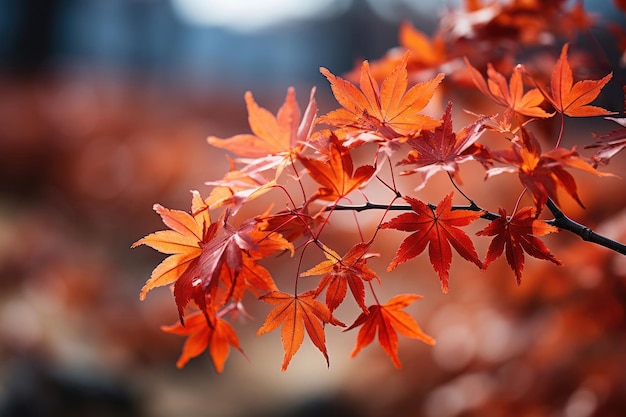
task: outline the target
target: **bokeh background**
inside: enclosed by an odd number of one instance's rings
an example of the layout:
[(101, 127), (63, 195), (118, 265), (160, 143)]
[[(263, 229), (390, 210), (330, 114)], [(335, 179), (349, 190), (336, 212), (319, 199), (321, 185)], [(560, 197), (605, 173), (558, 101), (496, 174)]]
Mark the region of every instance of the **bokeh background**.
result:
[[(131, 242), (164, 226), (151, 209), (153, 202), (184, 210), (188, 207), (191, 189), (208, 190), (203, 182), (221, 178), (228, 165), (223, 153), (206, 145), (207, 135), (225, 136), (248, 131), (243, 93), (251, 89), (260, 105), (275, 112), (289, 86), (295, 86), (302, 104), (314, 84), (322, 113), (335, 106), (319, 66), (340, 74), (350, 70), (359, 58), (377, 59), (397, 43), (398, 23), (407, 19), (427, 34), (437, 26), (437, 11), (459, 2), (332, 0), (301, 1), (121, 0), (0, 0), (0, 416), (144, 416), (148, 417), (203, 416), (495, 416), (606, 417), (626, 415), (626, 258), (563, 233), (545, 239), (565, 267), (528, 260), (520, 288), (502, 259), (483, 274), (462, 262), (453, 264), (450, 294), (444, 295), (424, 256), (400, 267), (395, 275), (385, 279), (383, 293), (416, 292), (426, 296), (409, 309), (427, 333), (438, 339), (435, 348), (402, 339), (399, 352), (405, 369), (397, 371), (378, 346), (367, 347), (356, 359), (348, 359), (356, 334), (329, 330), (330, 369), (317, 350), (305, 342), (285, 374), (280, 372), (282, 349), (278, 333), (255, 337), (267, 308), (250, 308), (255, 320), (236, 323), (247, 358), (233, 351), (223, 374), (217, 376), (206, 354), (179, 370), (174, 366), (184, 339), (160, 332), (159, 325), (176, 322), (176, 308), (167, 289), (155, 290), (140, 304), (137, 293), (162, 256), (147, 248), (130, 249)], [(622, 179), (579, 177), (579, 188), (587, 211), (567, 202), (565, 209), (575, 219), (626, 242), (626, 188)], [(467, 188), (478, 201), (515, 199), (519, 190), (511, 190), (509, 178), (497, 178), (484, 185), (481, 168), (463, 167)], [(584, 3), (596, 13), (614, 18), (617, 12), (608, 0)], [(391, 234), (380, 250), (387, 261), (401, 236)], [(445, 181), (436, 182), (432, 193), (421, 196), (436, 199), (449, 191)], [(624, 154), (610, 163), (610, 171), (624, 176)], [(567, 138), (567, 146), (590, 141), (588, 136)], [(606, 30), (595, 28), (601, 43)], [(615, 85), (623, 84), (623, 68)], [(338, 230), (337, 240), (350, 231)]]

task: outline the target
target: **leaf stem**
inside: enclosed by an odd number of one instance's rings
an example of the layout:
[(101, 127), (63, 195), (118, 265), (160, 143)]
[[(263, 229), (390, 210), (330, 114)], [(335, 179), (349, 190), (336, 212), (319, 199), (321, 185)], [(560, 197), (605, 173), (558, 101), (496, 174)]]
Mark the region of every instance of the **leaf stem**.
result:
[(527, 190), (527, 188), (524, 188), (517, 200), (514, 208), (512, 214), (511, 212), (511, 216), (514, 216), (517, 211), (522, 198), (525, 194)]
[(558, 148), (560, 145), (561, 140), (562, 140), (564, 129), (565, 116), (563, 112), (560, 112), (561, 117), (561, 121), (559, 135), (557, 141), (555, 145), (555, 148)]
[(454, 180), (451, 173), (449, 172), (447, 172), (447, 174), (452, 184), (457, 191), (472, 205), (474, 205), (474, 203), (471, 198), (468, 197), (459, 187)]

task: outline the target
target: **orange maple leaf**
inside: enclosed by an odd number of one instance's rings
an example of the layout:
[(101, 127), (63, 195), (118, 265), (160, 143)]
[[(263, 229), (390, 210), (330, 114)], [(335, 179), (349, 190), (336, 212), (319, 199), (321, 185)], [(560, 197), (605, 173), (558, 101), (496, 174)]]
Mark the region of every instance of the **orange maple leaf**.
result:
[(422, 68), (433, 68), (447, 61), (448, 57), (446, 51), (446, 44), (441, 32), (437, 32), (432, 39), (423, 32), (417, 29), (413, 24), (408, 21), (403, 21), (400, 25), (398, 38), (400, 45), (413, 53), (409, 55), (407, 66)]
[(269, 271), (247, 255), (243, 254), (241, 267), (239, 271), (235, 272), (228, 268), (222, 268), (220, 277), (220, 281), (223, 282), (228, 290), (228, 296), (234, 301), (241, 301), (246, 290), (248, 290), (257, 297), (262, 293), (277, 290), (276, 285)]
[(217, 147), (228, 150), (241, 157), (254, 158), (260, 158), (269, 155), (276, 155), (283, 156), (301, 148), (311, 132), (317, 108), (314, 97), (315, 87), (311, 92), (308, 105), (302, 120), (300, 110), (296, 101), (294, 87), (289, 87), (284, 103), (274, 117), (269, 111), (259, 106), (254, 100), (252, 93), (249, 91), (245, 93), (245, 99), (249, 116), (249, 124), (253, 134), (239, 134), (226, 139), (222, 139), (212, 136), (207, 139), (208, 143)]
[[(404, 55), (409, 52), (406, 65), (408, 73), (410, 77), (414, 76), (418, 79), (424, 79), (435, 72), (450, 59), (447, 53), (447, 49), (446, 40), (441, 31), (437, 31), (432, 38), (423, 32), (417, 29), (413, 24), (408, 21), (404, 21), (400, 23), (398, 35), (400, 47), (389, 50), (383, 58), (369, 63), (369, 69), (372, 77), (378, 81), (383, 81), (388, 74), (397, 66), (401, 63)], [(350, 71), (346, 77), (351, 80), (359, 79), (359, 68), (357, 67)]]
[(223, 206), (228, 206), (233, 216), (247, 202), (259, 197), (271, 190), (276, 184), (276, 180), (269, 180), (259, 172), (245, 172), (234, 168), (234, 161), (230, 160), (231, 164), (230, 169), (221, 180), (211, 181), (204, 182), (205, 184), (214, 186), (205, 202), (211, 210)]
[(547, 118), (553, 116), (554, 113), (548, 113), (539, 106), (544, 102), (544, 97), (541, 91), (537, 87), (525, 92), (522, 78), (523, 72), (520, 66), (515, 67), (508, 83), (505, 77), (494, 69), (490, 62), (488, 65), (487, 73), (488, 79), (486, 81), (478, 70), (470, 64), (469, 60), (465, 57), (465, 62), (470, 72), (471, 78), (478, 89), (485, 95), (490, 98), (495, 102), (507, 108), (504, 118), (510, 124), (513, 112), (526, 116), (538, 118)]
[(185, 336), (188, 336), (183, 346), (182, 352), (176, 364), (177, 368), (182, 368), (190, 359), (198, 356), (204, 352), (208, 347), (212, 362), (217, 372), (219, 373), (223, 372), (224, 364), (229, 354), (231, 346), (243, 353), (236, 333), (228, 322), (220, 318), (212, 321), (213, 326), (209, 326), (204, 316), (201, 312), (197, 312), (185, 318), (185, 327), (179, 322), (169, 326), (162, 326), (161, 330), (167, 333)]
[(558, 112), (573, 117), (584, 117), (616, 114), (600, 107), (589, 105), (599, 94), (601, 90), (609, 81), (612, 77), (612, 73), (608, 74), (600, 80), (582, 80), (574, 83), (572, 70), (567, 59), (568, 44), (564, 44), (560, 56), (555, 65), (551, 77), (551, 89), (550, 93), (542, 92), (546, 98)]
[(435, 345), (435, 340), (423, 332), (417, 323), (409, 314), (401, 310), (423, 296), (412, 294), (401, 294), (393, 297), (384, 305), (377, 304), (369, 306), (368, 311), (361, 313), (352, 325), (348, 327), (345, 331), (361, 326), (357, 338), (356, 345), (350, 356), (355, 357), (362, 349), (373, 341), (378, 331), (378, 342), (391, 359), (395, 367), (399, 369), (401, 365), (398, 355), (398, 337), (396, 331), (406, 337), (417, 339), (431, 345)]
[(449, 193), (434, 209), (419, 200), (407, 196), (403, 198), (410, 204), (413, 213), (404, 213), (381, 225), (381, 228), (413, 232), (401, 244), (394, 258), (387, 268), (390, 272), (400, 264), (422, 253), (428, 244), (429, 250), (429, 258), (434, 269), (438, 274), (444, 293), (448, 291), (448, 274), (452, 259), (451, 245), (465, 259), (472, 262), (478, 266), (482, 267), (471, 239), (458, 227), (467, 225), (481, 216), (481, 212), (469, 210), (451, 210), (453, 193)]
[(324, 248), (324, 253), (327, 259), (307, 271), (300, 274), (301, 277), (324, 274), (315, 291), (317, 295), (326, 288), (326, 303), (331, 312), (335, 310), (343, 301), (349, 287), (358, 305), (365, 311), (368, 311), (365, 302), (365, 293), (363, 281), (368, 281), (378, 277), (376, 273), (369, 268), (366, 264), (366, 260), (379, 254), (367, 253), (370, 245), (364, 242), (355, 244), (342, 258), (330, 248)]
[(148, 235), (133, 243), (131, 247), (136, 247), (140, 245), (147, 245), (159, 251), (170, 255), (157, 266), (153, 271), (150, 278), (143, 287), (140, 294), (140, 300), (143, 300), (151, 289), (170, 284), (178, 280), (199, 257), (202, 252), (201, 243), (211, 240), (217, 232), (216, 223), (212, 224), (206, 205), (197, 191), (192, 192), (192, 214), (177, 210), (170, 210), (158, 204), (154, 204), (154, 209), (161, 217), (165, 225), (171, 228), (170, 230), (159, 231)]
[(439, 125), (440, 121), (418, 113), (424, 109), (431, 99), (437, 87), (444, 78), (444, 74), (440, 73), (435, 78), (415, 85), (407, 90), (407, 54), (390, 73), (389, 73), (380, 86), (371, 74), (368, 61), (362, 62), (359, 88), (343, 78), (335, 76), (325, 68), (321, 68), (321, 72), (329, 81), (336, 100), (344, 107), (333, 111), (319, 118), (318, 122), (345, 129), (354, 134), (365, 133), (373, 133), (383, 140), (402, 139), (419, 133), (423, 129), (432, 129)]
[(259, 298), (262, 300), (276, 306), (268, 315), (262, 327), (257, 331), (257, 335), (272, 331), (282, 325), (281, 336), (285, 353), (281, 371), (286, 371), (290, 361), (303, 342), (305, 329), (313, 343), (322, 353), (329, 365), (329, 360), (327, 352), (325, 339), (324, 324), (331, 324), (341, 326), (346, 326), (334, 317), (326, 305), (314, 299), (316, 295), (314, 291), (308, 291), (294, 296), (280, 291), (273, 291)]
[(536, 258), (550, 261), (561, 266), (560, 261), (551, 253), (543, 242), (536, 237), (558, 232), (558, 228), (536, 218), (536, 207), (526, 207), (519, 210), (512, 216), (507, 216), (506, 210), (499, 208), (499, 218), (493, 220), (482, 230), (476, 233), (480, 236), (494, 236), (489, 246), (483, 269), (505, 252), (507, 262), (515, 274), (518, 286), (521, 282), (521, 278), (524, 265), (524, 252)]
[(375, 167), (370, 165), (365, 165), (354, 170), (352, 158), (348, 148), (343, 146), (335, 136), (330, 138), (327, 160), (322, 160), (299, 156), (299, 160), (309, 172), (312, 178), (322, 186), (315, 195), (315, 198), (319, 198), (324, 200), (335, 201), (346, 196), (356, 189), (366, 184), (371, 178), (375, 172)]

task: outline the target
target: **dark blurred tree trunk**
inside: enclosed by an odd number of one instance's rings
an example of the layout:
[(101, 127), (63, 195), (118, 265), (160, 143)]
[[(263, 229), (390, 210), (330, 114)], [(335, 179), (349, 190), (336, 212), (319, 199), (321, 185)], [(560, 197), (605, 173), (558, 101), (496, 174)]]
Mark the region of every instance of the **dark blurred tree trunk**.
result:
[(26, 76), (38, 74), (47, 69), (50, 65), (54, 54), (56, 33), (61, 13), (65, 0), (21, 0), (13, 3), (14, 13), (14, 27), (8, 48), (7, 67), (13, 74)]

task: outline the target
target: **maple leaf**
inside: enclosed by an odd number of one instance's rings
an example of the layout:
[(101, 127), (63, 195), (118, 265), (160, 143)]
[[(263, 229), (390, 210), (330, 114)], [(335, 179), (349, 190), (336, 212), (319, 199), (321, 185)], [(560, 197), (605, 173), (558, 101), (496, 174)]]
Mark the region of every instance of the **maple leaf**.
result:
[(449, 101), (442, 119), (442, 124), (433, 131), (422, 131), (418, 137), (411, 138), (406, 142), (414, 149), (408, 154), (406, 159), (400, 161), (397, 165), (417, 165), (411, 170), (402, 172), (401, 175), (407, 175), (419, 172), (422, 176), (422, 183), (414, 190), (419, 191), (424, 187), (431, 176), (440, 171), (445, 171), (453, 175), (457, 183), (463, 183), (458, 173), (458, 164), (473, 159), (473, 154), (480, 151), (480, 146), (475, 143), (483, 132), (484, 123), (488, 118), (484, 117), (468, 125), (456, 134), (453, 132), (451, 112), (452, 103)]
[(176, 364), (177, 368), (183, 368), (190, 359), (199, 356), (208, 348), (212, 362), (217, 372), (222, 373), (225, 362), (229, 354), (231, 346), (243, 353), (236, 333), (228, 322), (220, 318), (212, 320), (213, 325), (209, 326), (204, 316), (200, 311), (185, 318), (185, 327), (179, 322), (169, 326), (162, 326), (161, 330), (167, 333), (185, 336), (188, 336), (183, 346), (182, 352)]
[(507, 112), (505, 112), (505, 124), (510, 124), (512, 113), (516, 113), (527, 116), (537, 118), (547, 118), (553, 116), (554, 113), (548, 113), (539, 106), (544, 102), (544, 97), (541, 91), (536, 87), (524, 93), (524, 86), (522, 78), (522, 66), (516, 66), (513, 71), (509, 83), (507, 83), (506, 78), (500, 73), (496, 71), (489, 62), (487, 72), (488, 79), (486, 81), (478, 70), (470, 64), (469, 60), (465, 57), (465, 62), (470, 72), (471, 78), (478, 89), (485, 95), (490, 98), (495, 102), (507, 108)]
[(268, 315), (262, 327), (257, 331), (257, 335), (272, 331), (282, 325), (281, 336), (285, 353), (281, 371), (286, 371), (290, 361), (303, 342), (305, 329), (313, 343), (322, 353), (329, 365), (329, 360), (326, 348), (324, 324), (331, 324), (344, 327), (345, 325), (333, 317), (326, 305), (314, 299), (316, 295), (314, 291), (308, 291), (295, 296), (279, 291), (272, 291), (259, 299), (276, 306)]
[(589, 105), (599, 94), (601, 90), (609, 81), (612, 77), (612, 72), (599, 80), (582, 80), (574, 83), (572, 70), (567, 59), (568, 44), (564, 44), (560, 56), (554, 67), (551, 78), (551, 89), (550, 93), (542, 92), (546, 98), (558, 112), (573, 117), (581, 117), (598, 116), (616, 114), (603, 108), (595, 106)]
[(428, 68), (435, 67), (445, 62), (448, 58), (446, 52), (446, 45), (445, 40), (440, 32), (436, 33), (432, 39), (423, 32), (419, 30), (408, 21), (403, 21), (400, 25), (398, 38), (400, 45), (412, 52), (409, 56), (407, 66), (422, 68)]
[(251, 239), (255, 242), (256, 247), (250, 249), (245, 253), (254, 259), (259, 259), (264, 258), (277, 252), (282, 252), (289, 251), (293, 257), (294, 251), (293, 244), (280, 233), (266, 228), (267, 225), (258, 221), (258, 219), (254, 219), (249, 222), (254, 226), (248, 234)]
[(626, 118), (618, 118), (607, 117), (605, 119), (614, 121), (622, 126), (622, 128), (614, 130), (605, 135), (592, 134), (598, 140), (594, 143), (585, 147), (586, 148), (599, 148), (592, 157), (595, 166), (600, 164), (607, 165), (612, 157), (625, 148), (626, 148)]
[(269, 271), (256, 262), (277, 252), (282, 252), (289, 251), (293, 257), (294, 251), (293, 244), (283, 237), (280, 233), (264, 230), (264, 224), (259, 222), (255, 219), (253, 222), (255, 228), (248, 232), (248, 237), (257, 245), (241, 252), (242, 259), (242, 263), (238, 273), (234, 273), (230, 268), (223, 269), (223, 273), (220, 278), (226, 285), (229, 289), (231, 298), (236, 301), (240, 301), (243, 297), (245, 289), (251, 291), (256, 297), (260, 297), (260, 292), (267, 292), (277, 290), (276, 285)]
[(241, 157), (260, 158), (269, 155), (276, 155), (283, 156), (301, 148), (305, 140), (310, 135), (317, 110), (317, 106), (314, 98), (315, 88), (311, 90), (309, 101), (304, 117), (300, 121), (301, 113), (296, 101), (294, 87), (289, 87), (284, 103), (275, 117), (267, 110), (259, 106), (254, 100), (252, 93), (249, 91), (245, 93), (245, 99), (249, 116), (248, 121), (253, 134), (239, 134), (226, 139), (222, 139), (212, 136), (207, 139), (209, 144), (232, 152)]
[(401, 310), (423, 296), (412, 294), (401, 294), (393, 297), (383, 305), (377, 304), (369, 306), (368, 311), (361, 313), (352, 325), (348, 327), (345, 331), (361, 326), (357, 338), (356, 345), (350, 356), (355, 357), (362, 349), (373, 341), (378, 332), (378, 342), (390, 358), (396, 368), (400, 369), (401, 365), (398, 355), (398, 337), (396, 331), (406, 337), (417, 339), (431, 345), (435, 345), (435, 340), (423, 332), (417, 323), (409, 314)]
[(174, 295), (181, 321), (183, 317), (183, 311), (186, 305), (192, 300), (206, 313), (208, 309), (206, 302), (208, 297), (210, 301), (215, 294), (220, 278), (224, 274), (232, 276), (239, 274), (243, 267), (243, 260), (247, 252), (258, 248), (256, 242), (250, 237), (249, 233), (253, 228), (253, 222), (244, 223), (237, 230), (227, 223), (229, 211), (225, 211), (217, 224), (221, 225), (220, 234), (214, 233), (210, 239), (202, 242), (202, 250), (195, 263), (180, 276), (174, 285)]
[(204, 182), (205, 184), (214, 186), (205, 202), (211, 210), (223, 206), (227, 206), (234, 216), (244, 204), (264, 194), (272, 189), (276, 184), (276, 180), (269, 180), (257, 172), (246, 172), (235, 169), (232, 160), (230, 169), (221, 180)]
[(385, 229), (393, 229), (410, 232), (414, 232), (402, 241), (394, 258), (387, 269), (391, 271), (400, 264), (422, 253), (428, 244), (429, 250), (429, 258), (434, 269), (438, 274), (444, 293), (448, 291), (448, 283), (449, 271), (452, 259), (451, 245), (465, 259), (482, 268), (482, 264), (478, 257), (471, 239), (458, 227), (468, 225), (481, 216), (481, 212), (469, 210), (452, 210), (452, 199), (453, 193), (450, 193), (433, 209), (426, 204), (416, 199), (407, 196), (403, 198), (410, 204), (413, 213), (404, 213), (381, 225)]
[(329, 142), (328, 156), (328, 160), (320, 160), (299, 156), (299, 160), (309, 172), (312, 178), (322, 186), (315, 195), (315, 198), (319, 198), (324, 200), (335, 201), (346, 196), (356, 189), (365, 185), (375, 172), (375, 167), (370, 165), (365, 165), (354, 170), (352, 158), (348, 149), (343, 146), (334, 135)]
[(574, 146), (571, 150), (556, 148), (542, 154), (540, 145), (530, 130), (522, 127), (520, 137), (513, 142), (510, 149), (499, 151), (491, 151), (494, 159), (514, 166), (512, 167), (499, 167), (488, 170), (486, 174), (489, 177), (505, 172), (518, 173), (520, 181), (530, 191), (538, 212), (542, 209), (549, 197), (558, 204), (557, 188), (562, 187), (581, 207), (585, 207), (578, 196), (576, 183), (572, 175), (566, 171), (565, 167), (575, 168), (599, 176), (608, 176), (612, 174), (601, 173), (579, 156)]
[(521, 282), (521, 278), (524, 265), (524, 252), (536, 258), (550, 261), (561, 266), (561, 261), (552, 255), (544, 243), (537, 238), (554, 232), (558, 232), (558, 228), (536, 218), (536, 207), (524, 207), (516, 212), (513, 216), (508, 216), (505, 209), (499, 208), (499, 218), (493, 220), (482, 230), (476, 233), (480, 236), (494, 236), (489, 246), (483, 269), (505, 252), (507, 262), (515, 274), (518, 286)]
[(262, 293), (278, 290), (269, 270), (258, 264), (256, 260), (244, 254), (242, 258), (241, 268), (236, 272), (228, 268), (221, 268), (220, 281), (224, 283), (227, 290), (227, 296), (234, 301), (238, 302), (242, 300), (246, 289), (257, 297)]
[(315, 291), (317, 295), (326, 288), (326, 304), (332, 313), (344, 300), (349, 287), (358, 305), (365, 311), (368, 311), (365, 302), (365, 291), (363, 281), (368, 281), (378, 277), (376, 273), (369, 268), (366, 264), (366, 260), (374, 256), (378, 256), (377, 254), (367, 253), (370, 244), (362, 242), (354, 245), (342, 258), (330, 248), (324, 248), (324, 253), (327, 259), (307, 271), (300, 274), (301, 277), (316, 275), (324, 275)]
[(171, 230), (159, 231), (148, 235), (133, 243), (131, 247), (134, 248), (140, 245), (147, 245), (158, 251), (171, 255), (158, 265), (153, 271), (150, 278), (143, 287), (140, 294), (140, 300), (144, 300), (149, 290), (154, 288), (171, 284), (179, 279), (200, 256), (202, 252), (201, 244), (212, 239), (217, 231), (216, 225), (212, 224), (207, 208), (198, 192), (192, 191), (192, 214), (177, 210), (170, 210), (158, 204), (153, 205), (154, 210), (161, 216), (162, 220)]
[[(255, 102), (251, 92), (246, 92), (245, 97), (249, 116), (248, 120), (253, 134), (239, 134), (226, 139), (222, 139), (212, 136), (207, 139), (208, 143), (219, 148), (228, 150), (241, 157), (235, 161), (244, 165), (239, 171), (231, 167), (231, 178), (212, 184), (218, 186), (226, 202), (233, 200), (238, 204), (237, 208), (252, 196), (258, 196), (272, 186), (274, 180), (278, 179), (286, 167), (292, 164), (296, 155), (300, 153), (312, 132), (317, 111), (317, 105), (314, 98), (315, 88), (312, 89), (307, 107), (301, 120), (301, 113), (296, 101), (294, 87), (289, 87), (284, 103), (275, 117), (267, 110), (261, 107)], [(261, 175), (266, 171), (275, 169), (274, 179), (270, 182)], [(232, 197), (228, 196), (229, 188), (234, 188)], [(243, 179), (243, 183), (237, 183), (238, 179)], [(244, 187), (238, 190), (239, 185)]]
[(345, 79), (335, 76), (325, 68), (321, 68), (321, 72), (329, 81), (336, 100), (343, 108), (332, 111), (320, 117), (318, 122), (345, 129), (358, 134), (364, 132), (374, 133), (383, 140), (391, 140), (406, 137), (417, 134), (423, 129), (433, 129), (441, 123), (429, 116), (418, 114), (426, 107), (433, 95), (436, 88), (444, 78), (444, 74), (440, 73), (435, 78), (415, 85), (407, 90), (407, 54), (394, 69), (389, 73), (380, 86), (371, 74), (368, 61), (363, 61), (359, 85), (360, 89)]
[[(409, 76), (413, 79), (425, 79), (431, 76), (444, 64), (449, 60), (446, 41), (441, 30), (434, 34), (432, 39), (426, 34), (418, 29), (408, 21), (402, 21), (399, 26), (398, 37), (400, 47), (391, 49), (383, 58), (369, 63), (370, 74), (376, 81), (383, 81), (388, 74), (401, 63), (403, 56), (409, 52), (406, 65)], [(358, 80), (360, 76), (360, 68), (356, 67), (347, 74), (348, 80)]]

